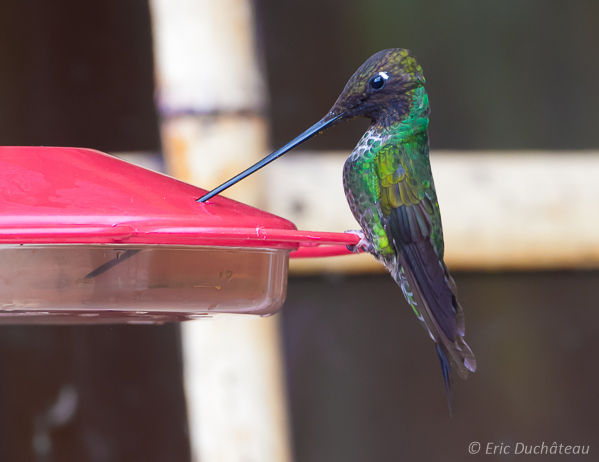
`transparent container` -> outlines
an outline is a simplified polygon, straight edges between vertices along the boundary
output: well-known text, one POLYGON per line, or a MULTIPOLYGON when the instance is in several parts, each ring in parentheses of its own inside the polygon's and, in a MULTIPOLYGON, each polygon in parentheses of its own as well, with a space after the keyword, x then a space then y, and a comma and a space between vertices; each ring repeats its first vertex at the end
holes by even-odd
POLYGON ((63 147, 0 146, 0 324, 17 323, 93 324, 119 322, 154 323, 229 314, 270 315, 280 308, 285 298, 290 251, 295 258, 338 254, 360 239, 356 235, 300 231, 288 220, 218 195, 203 204, 196 200, 208 191, 93 150, 63 147))
POLYGON ((202 318, 227 313, 267 316, 276 312, 282 306, 286 293, 289 250, 280 249, 150 245, 144 246, 118 245, 82 245, 0 244, 0 324, 46 323, 67 324, 91 324, 120 322, 135 323, 153 323, 202 318))

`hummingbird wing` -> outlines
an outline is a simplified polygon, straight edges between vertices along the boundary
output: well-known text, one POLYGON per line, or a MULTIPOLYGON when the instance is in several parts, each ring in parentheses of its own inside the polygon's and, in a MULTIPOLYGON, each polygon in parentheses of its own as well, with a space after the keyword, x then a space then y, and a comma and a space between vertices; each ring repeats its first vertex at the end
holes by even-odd
POLYGON ((395 265, 394 276, 415 313, 425 326, 431 337, 435 341, 442 366, 448 395, 450 390, 449 362, 454 363, 460 376, 465 378, 468 372, 476 369, 475 357, 464 340, 464 318, 463 311, 457 300, 454 283, 443 261, 443 241, 440 214, 433 183, 428 156, 422 155, 423 150, 418 148, 419 155, 411 155, 398 145, 381 148, 377 156, 377 172, 380 190, 380 207, 389 243, 394 249, 399 265, 395 265))

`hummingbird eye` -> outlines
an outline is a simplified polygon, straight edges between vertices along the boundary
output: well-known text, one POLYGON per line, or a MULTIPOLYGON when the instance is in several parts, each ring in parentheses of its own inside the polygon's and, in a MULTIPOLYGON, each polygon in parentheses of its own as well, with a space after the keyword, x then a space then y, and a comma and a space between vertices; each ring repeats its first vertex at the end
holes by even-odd
POLYGON ((369 82, 370 87, 375 90, 379 90, 383 88, 388 78, 388 75, 384 72, 379 72, 376 76, 372 77, 369 82))

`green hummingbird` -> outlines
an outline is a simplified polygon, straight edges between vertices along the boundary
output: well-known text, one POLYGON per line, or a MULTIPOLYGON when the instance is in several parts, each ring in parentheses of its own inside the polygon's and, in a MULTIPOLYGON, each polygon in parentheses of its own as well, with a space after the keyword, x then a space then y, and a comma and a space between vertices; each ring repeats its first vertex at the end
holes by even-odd
POLYGON ((451 363, 455 366, 459 376, 466 379, 468 371, 476 371, 476 359, 464 339, 465 328, 463 310, 457 300, 455 284, 444 262, 444 246, 440 212, 429 160, 428 126, 430 109, 422 70, 411 53, 405 49, 388 49, 377 53, 368 59, 351 77, 340 96, 326 116, 294 140, 198 200, 203 202, 282 155, 294 147, 338 122, 357 117, 366 117, 372 120, 370 126, 346 161, 343 170, 343 182, 346 197, 353 215, 361 227, 359 243, 349 250, 362 250, 370 253, 385 266, 401 289, 406 300, 435 343, 442 370, 450 412, 452 407, 451 386, 451 363))

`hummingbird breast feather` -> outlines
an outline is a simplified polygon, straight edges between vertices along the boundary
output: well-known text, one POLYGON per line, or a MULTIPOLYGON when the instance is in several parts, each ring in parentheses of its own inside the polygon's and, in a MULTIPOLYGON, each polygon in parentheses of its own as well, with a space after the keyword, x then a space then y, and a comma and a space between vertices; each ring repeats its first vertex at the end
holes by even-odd
POLYGON ((387 144, 379 138, 380 144, 361 142, 346 162, 344 170, 344 185, 350 208, 372 245, 374 256, 385 265, 402 290, 406 299, 440 349, 441 354, 457 367, 458 373, 463 378, 477 367, 474 357, 464 338, 464 315, 455 293, 455 285, 443 261, 443 247, 440 215, 427 155, 411 156, 405 153, 401 147, 387 144))

